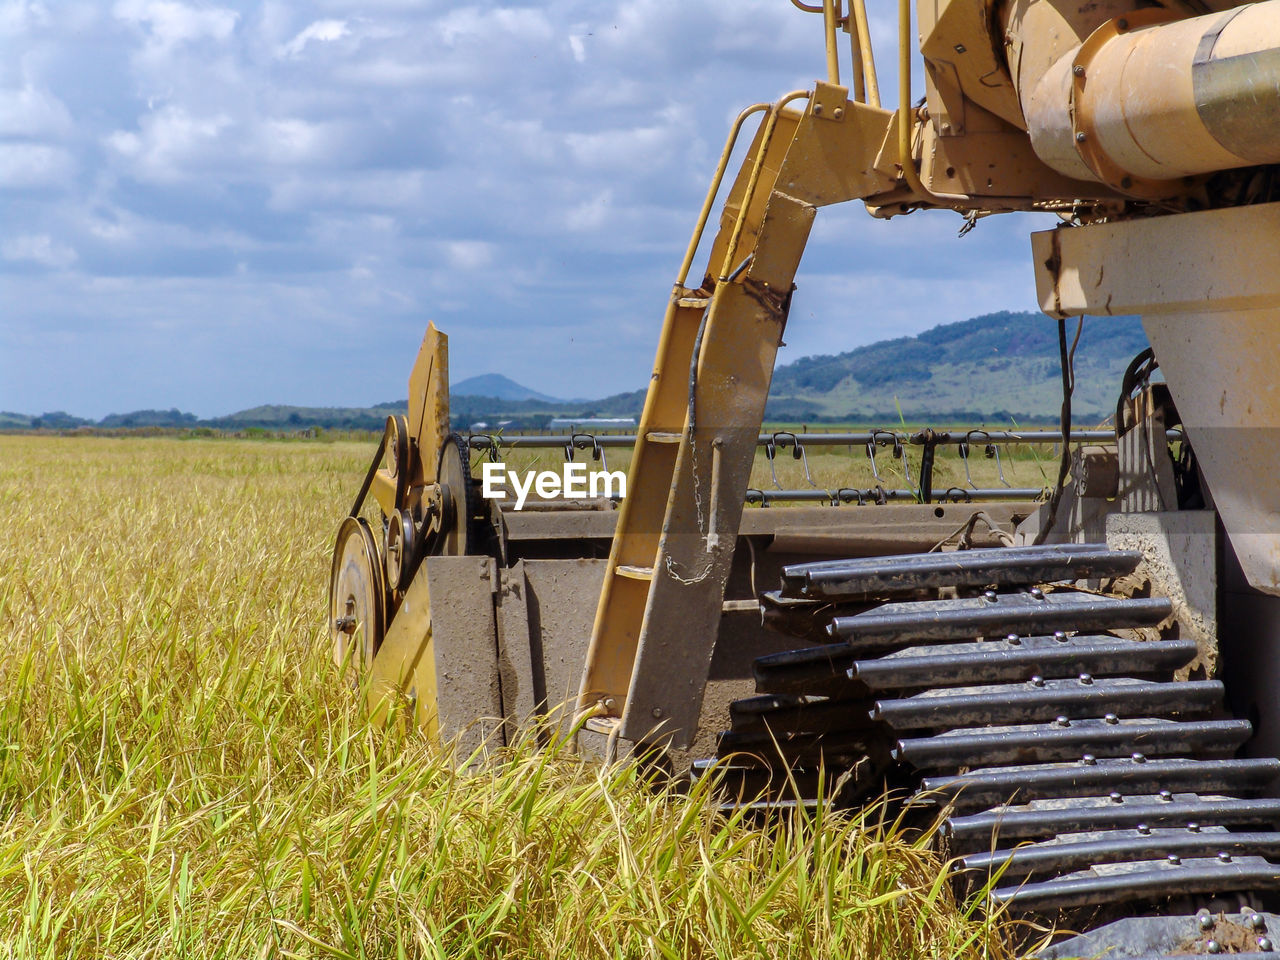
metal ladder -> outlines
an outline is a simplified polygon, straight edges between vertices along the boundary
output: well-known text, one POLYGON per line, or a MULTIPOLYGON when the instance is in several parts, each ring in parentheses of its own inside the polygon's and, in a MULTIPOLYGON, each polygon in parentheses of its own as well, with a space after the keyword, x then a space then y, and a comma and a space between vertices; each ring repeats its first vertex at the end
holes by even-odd
POLYGON ((758 104, 741 113, 732 130, 668 303, 658 349, 580 687, 578 709, 587 729, 629 741, 687 747, 695 732, 775 358, 785 325, 793 280, 818 206, 894 187, 894 177, 874 168, 877 150, 893 118, 889 112, 848 101, 845 87, 820 82, 813 92, 795 91, 772 105, 758 104), (738 133, 746 119, 757 112, 764 116, 725 204, 709 260, 712 268, 699 288, 688 288, 687 277, 738 133), (786 106, 804 100, 802 113, 786 106), (830 167, 833 156, 842 162, 839 171, 830 167))

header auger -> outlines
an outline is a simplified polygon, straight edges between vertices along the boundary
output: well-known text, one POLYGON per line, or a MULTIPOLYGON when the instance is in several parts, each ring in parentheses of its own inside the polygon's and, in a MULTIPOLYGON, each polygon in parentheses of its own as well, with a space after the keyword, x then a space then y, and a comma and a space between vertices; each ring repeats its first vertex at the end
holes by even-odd
POLYGON ((1020 912, 1089 930, 1043 955, 1165 956, 1180 952, 1270 951, 1280 879, 1280 721, 1274 691, 1280 670, 1280 457, 1273 369, 1280 328, 1280 0, 1243 4, 1207 0, 938 0, 918 5, 926 98, 911 103, 911 5, 899 0, 899 105, 882 108, 863 0, 793 3, 823 17, 827 72, 812 88, 745 109, 733 126, 669 297, 623 500, 539 501, 522 511, 477 496, 469 440, 449 434, 446 341, 432 327, 410 377, 410 416, 392 420, 335 549, 330 610, 337 657, 365 667, 370 708, 378 718, 408 703, 431 736, 502 739, 535 718, 575 730, 583 750, 659 752, 678 775, 702 776, 717 755, 728 800, 767 805, 843 775, 836 803, 859 804, 891 786, 921 818, 944 817, 961 893, 1005 870, 990 897, 1020 912), (953 209, 971 222, 1006 211, 1053 211, 1063 224, 1031 237, 1040 307, 1059 322, 1066 384, 1070 379, 1066 317, 1140 314, 1155 353, 1124 382, 1113 441, 1073 450, 1069 403, 1064 403, 1062 471, 1048 503, 1029 495, 942 504, 926 471, 915 503, 891 502, 882 489, 868 506, 744 510, 757 448, 778 442, 759 429, 800 259, 819 208, 853 200, 881 219, 928 208, 953 209), (754 124, 745 160, 729 183, 701 278, 690 279, 738 137, 754 124), (380 507, 382 530, 359 516, 368 492, 380 507), (842 84, 842 31, 849 35, 849 84, 842 84))

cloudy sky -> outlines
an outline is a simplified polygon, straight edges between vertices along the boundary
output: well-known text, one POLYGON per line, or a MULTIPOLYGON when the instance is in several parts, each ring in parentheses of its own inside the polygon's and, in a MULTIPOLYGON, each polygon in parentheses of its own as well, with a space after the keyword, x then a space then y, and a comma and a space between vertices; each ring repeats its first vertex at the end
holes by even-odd
MULTIPOLYGON (((408 369, 429 319, 450 334, 453 379, 497 371, 553 396, 600 396, 645 384, 667 294, 729 122, 742 106, 810 83, 823 69, 820 20, 780 0, 548 0, 540 3, 302 0, 0 0, 0 409, 31 413, 61 409, 83 416, 173 405, 209 417, 261 403, 360 405, 405 397, 408 369)), ((1035 309, 1025 217, 992 218, 957 240, 958 216, 937 212, 877 223, 857 204, 821 211, 800 275, 782 360, 835 351, 997 309, 1035 309)), ((892 5, 872 0, 884 86, 894 89, 892 5)))

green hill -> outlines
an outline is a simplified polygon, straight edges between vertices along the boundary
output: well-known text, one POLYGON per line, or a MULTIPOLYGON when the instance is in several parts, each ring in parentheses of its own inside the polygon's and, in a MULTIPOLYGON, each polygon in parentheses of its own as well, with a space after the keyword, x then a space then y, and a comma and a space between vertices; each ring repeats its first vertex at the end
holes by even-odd
MULTIPOLYGON (((1003 312, 934 327, 918 335, 882 341, 837 355, 806 357, 776 369, 769 403, 776 410, 809 410, 809 418, 864 419, 904 416, 907 420, 991 418, 1040 419, 1057 416, 1061 389, 1057 322, 1037 313, 1003 312)), ((1087 317, 1075 355, 1076 389, 1072 405, 1079 420, 1100 419, 1113 409, 1122 373, 1129 360, 1148 345, 1137 317, 1087 317)))

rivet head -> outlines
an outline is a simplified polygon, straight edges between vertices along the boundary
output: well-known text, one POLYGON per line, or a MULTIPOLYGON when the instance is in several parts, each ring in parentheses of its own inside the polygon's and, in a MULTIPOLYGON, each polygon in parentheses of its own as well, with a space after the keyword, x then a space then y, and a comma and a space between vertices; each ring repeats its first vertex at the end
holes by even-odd
POLYGON ((1140 752, 1134 752, 1131 757, 1132 761, 1136 763, 1144 763, 1146 759, 1145 755, 1140 752))
POLYGON ((1084 754, 1081 758, 1081 762, 1087 765, 1095 765, 1097 761, 1093 754, 1084 754))
POLYGON ((1055 720, 1055 724, 1060 727, 1069 727, 1070 723, 1069 718, 1065 716, 1058 716, 1055 720))
POLYGON ((1215 925, 1215 920, 1213 916, 1207 913, 1201 913, 1198 918, 1198 925, 1201 931, 1207 931, 1213 929, 1215 925))
POLYGON ((1060 630, 1054 632, 1053 636, 1056 641, 1061 642, 1066 642, 1068 638, 1065 632, 1060 630))
POLYGON ((1222 952, 1222 946, 1215 940, 1210 939, 1206 944, 1206 949, 1209 954, 1218 954, 1222 952))
POLYGON ((833 117, 838 120, 843 118, 845 109, 838 107, 833 110, 833 117))
POLYGON ((1260 950, 1264 952, 1271 952, 1273 949, 1273 944, 1270 938, 1266 937, 1258 937, 1257 944, 1260 950))
POLYGON ((1151 834, 1151 829, 1148 825, 1144 823, 1137 824, 1137 830, 1140 834, 1147 835, 1151 834))
POLYGON ((1007 638, 1007 642, 1012 646, 1017 646, 1021 645, 1021 638, 1016 635, 1011 635, 1007 638))
POLYGON ((1226 851, 1221 851, 1217 854, 1217 858, 1220 862, 1227 863, 1231 862, 1232 857, 1230 853, 1226 851))
POLYGON ((1159 796, 1162 801, 1169 802, 1173 800, 1173 795, 1168 789, 1160 791, 1159 796))
POLYGON ((1031 587, 1030 594, 1034 597, 1041 600, 1044 596, 1043 590, 1039 587, 1031 587))
POLYGON ((1076 142, 1085 142, 1087 138, 1085 132, 1081 131, 1076 133, 1075 138, 1076 142))
POLYGON ((1104 718, 1105 722, 1108 724, 1115 725, 1119 723, 1119 719, 1117 715, 1113 713, 1107 713, 1104 718))
POLYGON ((1079 676, 1079 682, 1082 684, 1088 685, 1093 683, 1093 678, 1091 674, 1087 673, 1081 673, 1079 676))
POLYGON ((1006 636, 1006 640, 1010 643, 1015 643, 1020 639, 1019 634, 1011 633, 1006 636))
POLYGON ((1115 791, 1111 791, 1109 794, 1109 798, 1112 802, 1117 803, 1123 802, 1123 797, 1119 792, 1115 791))
POLYGON ((1073 67, 1073 71, 1074 76, 1080 78, 1084 77, 1085 73, 1085 68, 1081 65, 1078 64, 1073 67))
POLYGON ((1200 832, 1200 823, 1192 821, 1187 824, 1187 829, 1191 832, 1196 833, 1200 832))
POLYGON ((823 105, 820 103, 814 103, 812 109, 812 113, 815 115, 821 115, 823 112, 823 105))
POLYGON ((1126 19, 1122 18, 1117 21, 1117 28, 1121 31, 1125 31, 1129 29, 1129 23, 1126 19))
POLYGON ((1038 675, 1033 675, 1030 679, 1031 684, 1036 687, 1041 687, 1045 686, 1045 682, 1044 678, 1038 675))
POLYGON ((1171 864, 1177 865, 1181 863, 1180 857, 1176 854, 1169 854, 1166 859, 1171 864))
POLYGON ((662 709, 659 707, 655 707, 652 711, 652 716, 656 719, 662 717, 663 713, 662 709))
POLYGON ((1254 913, 1248 918, 1250 924, 1254 930, 1260 931, 1265 930, 1266 926, 1265 920, 1261 915, 1254 913))
POLYGON ((995 602, 998 598, 996 591, 992 590, 985 590, 984 593, 984 597, 987 601, 991 602, 995 602))

